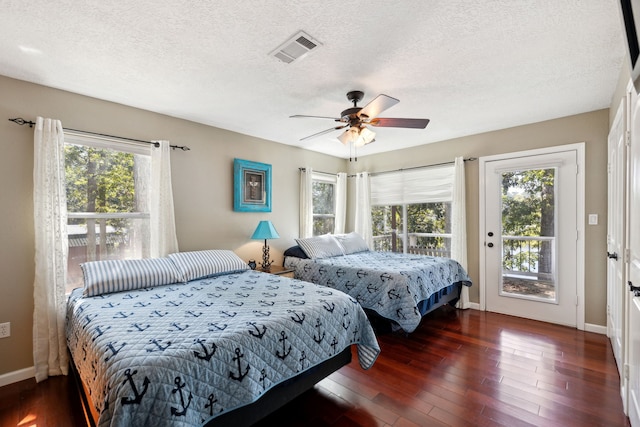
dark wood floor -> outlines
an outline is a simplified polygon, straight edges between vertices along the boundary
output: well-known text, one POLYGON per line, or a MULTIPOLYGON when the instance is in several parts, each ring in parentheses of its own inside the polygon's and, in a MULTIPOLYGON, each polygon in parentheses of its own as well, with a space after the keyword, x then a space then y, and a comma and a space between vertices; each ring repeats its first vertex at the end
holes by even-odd
MULTIPOLYGON (((407 337, 390 333, 381 333, 378 338, 383 352, 369 371, 361 370, 356 360, 319 383, 316 387, 260 422, 259 426, 448 426, 630 426, 624 415, 619 390, 619 380, 611 348, 605 336, 564 327, 474 310, 461 311, 445 307, 424 320, 416 332, 407 337)), ((38 385, 29 380, 0 388, 0 426, 80 426, 81 411, 70 381, 65 377, 54 377, 38 385)))

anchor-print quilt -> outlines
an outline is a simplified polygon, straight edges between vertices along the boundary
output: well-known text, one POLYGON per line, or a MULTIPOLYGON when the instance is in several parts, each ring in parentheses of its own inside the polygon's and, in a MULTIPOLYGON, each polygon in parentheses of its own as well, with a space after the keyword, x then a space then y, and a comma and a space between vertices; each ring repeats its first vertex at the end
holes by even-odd
POLYGON ((432 303, 451 292, 457 292, 461 285, 471 286, 472 282, 464 268, 455 260, 448 258, 396 253, 392 252, 365 251, 351 254, 312 259, 305 259, 289 256, 285 257, 285 266, 294 269, 296 278, 338 289, 352 296, 363 306, 394 322, 396 326, 409 333, 414 331, 419 324, 422 316, 432 303))
POLYGON ((337 354, 352 344, 357 344, 359 364, 366 370, 373 364, 380 350, 374 333, 364 312, 354 299, 336 290, 306 282, 248 270, 194 281, 87 297, 82 297, 82 289, 75 289, 68 300, 66 335, 72 358, 99 414, 98 426, 198 426, 218 415, 253 402, 274 386, 337 354))

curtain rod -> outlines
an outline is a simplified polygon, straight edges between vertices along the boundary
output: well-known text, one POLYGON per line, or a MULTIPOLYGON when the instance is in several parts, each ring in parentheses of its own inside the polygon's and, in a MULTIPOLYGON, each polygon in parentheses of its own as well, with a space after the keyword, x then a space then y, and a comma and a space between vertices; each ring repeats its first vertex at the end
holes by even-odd
MULTIPOLYGON (((405 168, 401 168, 393 170, 383 171, 377 172, 373 172, 368 175, 372 176, 379 175, 388 173, 397 172, 416 169, 428 168, 433 167, 454 164, 456 161, 447 161, 449 162, 444 162, 426 165, 417 166, 405 168)), ((478 158, 471 157, 469 158, 464 158, 463 161, 474 161, 478 158)), ((356 176, 357 175, 349 175, 349 177, 356 176)))
MULTIPOLYGON (((64 128, 62 129, 73 132, 78 132, 90 135, 100 136, 119 139, 149 144, 159 147, 160 143, 156 142, 149 141, 131 138, 117 136, 99 133, 87 131, 68 128, 64 128)), ((20 118, 7 119, 19 125, 28 125, 31 129, 36 123, 32 121, 28 121, 20 118)), ((187 146, 169 145, 173 149, 179 149, 183 151, 188 151, 191 149, 187 146)))
MULTIPOLYGON (((445 165, 454 164, 454 161, 448 161, 450 162, 445 162, 427 165, 424 165, 406 168, 402 168, 394 170, 385 171, 377 172, 373 172, 369 175, 371 176, 388 173, 415 169, 426 168, 445 165)), ((313 170, 314 173, 318 173, 328 175, 337 175, 336 173, 332 173, 313 170)), ((472 158, 468 158, 462 159, 465 161, 474 161, 478 158, 470 157, 472 158)), ((359 174, 354 174, 346 176, 350 178, 355 177, 359 174)), ((306 171, 306 168, 300 166, 299 171, 306 171)))

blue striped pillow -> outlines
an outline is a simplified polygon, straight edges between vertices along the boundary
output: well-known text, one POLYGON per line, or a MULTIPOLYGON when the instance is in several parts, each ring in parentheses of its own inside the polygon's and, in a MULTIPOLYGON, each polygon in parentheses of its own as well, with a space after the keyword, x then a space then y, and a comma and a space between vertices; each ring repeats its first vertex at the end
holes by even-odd
POLYGON ((150 258, 148 259, 106 260, 88 262, 81 264, 84 278, 83 296, 95 296, 103 294, 176 283, 181 281, 179 273, 172 261, 167 258, 150 258))
POLYGON ((344 255, 343 249, 336 239, 330 234, 323 235, 307 238, 295 239, 298 244, 310 259, 317 259, 336 256, 340 256, 344 255))
POLYGON ((201 250, 203 251, 181 252, 170 254, 169 257, 174 263, 182 275, 184 281, 189 281, 222 274, 241 271, 249 269, 249 266, 231 250, 201 250))

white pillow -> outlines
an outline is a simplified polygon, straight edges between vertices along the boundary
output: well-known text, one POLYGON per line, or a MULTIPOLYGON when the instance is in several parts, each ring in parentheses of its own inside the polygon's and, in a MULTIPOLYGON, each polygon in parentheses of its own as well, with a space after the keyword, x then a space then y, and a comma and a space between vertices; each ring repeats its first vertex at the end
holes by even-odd
POLYGON ((173 262, 167 258, 151 258, 147 259, 113 260, 92 261, 80 264, 84 278, 83 296, 95 296, 103 294, 156 286, 180 282, 181 278, 173 262))
POLYGON ((295 239, 297 243, 307 255, 311 259, 331 257, 333 256, 344 255, 342 248, 335 238, 329 234, 309 238, 295 239))
POLYGON ((170 254, 169 257, 175 264, 178 270, 182 275, 182 279, 186 282, 202 278, 228 273, 243 271, 249 269, 249 266, 231 250, 201 250, 203 251, 181 252, 170 254))
POLYGON ((345 255, 365 251, 371 250, 365 241, 357 232, 352 232, 347 234, 340 234, 334 235, 335 238, 342 247, 345 255))

